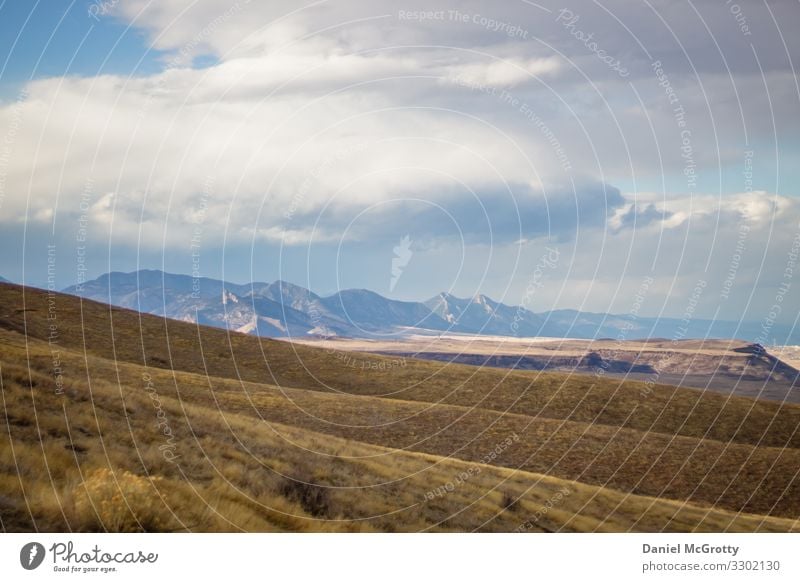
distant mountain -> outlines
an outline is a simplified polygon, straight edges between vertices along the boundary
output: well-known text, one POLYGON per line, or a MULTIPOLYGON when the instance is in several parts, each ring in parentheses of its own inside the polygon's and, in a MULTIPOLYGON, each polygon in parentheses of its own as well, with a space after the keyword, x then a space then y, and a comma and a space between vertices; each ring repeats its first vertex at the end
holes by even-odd
POLYGON ((525 337, 530 336, 542 335, 544 320, 532 312, 521 307, 512 307, 494 301, 484 295, 478 295, 468 299, 462 299, 447 293, 442 293, 424 303, 433 312, 449 324, 467 333, 491 335, 516 335, 525 337))
MULTIPOLYGON (((311 321, 304 311, 293 308, 290 299, 291 291, 287 284, 275 283, 256 283, 243 285, 207 278, 196 278, 154 270, 143 270, 130 273, 112 272, 80 286, 68 286, 63 292, 161 316, 270 337, 306 335, 310 329, 311 321), (282 288, 287 291, 282 301, 282 288)), ((302 300, 297 299, 298 305, 303 306, 302 300)), ((300 294, 298 286, 293 293, 300 294)))
POLYGON ((323 299, 324 305, 337 316, 350 322, 361 330, 379 334, 387 329, 400 330, 407 328, 416 328, 440 331, 463 331, 452 326, 435 314, 422 303, 391 300, 371 291, 365 290, 345 290, 323 299))
POLYGON ((242 296, 254 289, 260 289, 269 285, 265 283, 254 283, 250 285, 239 285, 208 278, 195 278, 185 275, 171 274, 156 270, 141 270, 129 273, 114 272, 103 275, 94 280, 86 282, 81 286, 72 286, 65 288, 64 292, 85 297, 144 312, 171 316, 170 311, 174 309, 176 303, 187 303, 189 299, 202 300, 221 299, 223 289, 242 296))
POLYGON ((10 283, 10 281, 6 279, 1 276, 0 277, 0 283, 10 283))
POLYGON ((303 287, 279 280, 273 283, 261 285, 251 293, 255 296, 268 299, 288 306, 294 309, 302 311, 307 311, 315 306, 319 307, 320 297, 309 290, 303 287))
POLYGON ((535 313, 523 307, 515 307, 494 301, 483 294, 463 299, 444 292, 424 302, 394 301, 368 290, 344 290, 327 297, 322 297, 303 287, 286 282, 239 284, 208 278, 196 278, 153 270, 142 270, 130 273, 113 272, 83 284, 66 288, 63 292, 156 315, 268 337, 387 337, 407 333, 442 334, 474 334, 528 337, 541 336, 590 339, 594 338, 629 339, 652 338, 680 339, 689 338, 736 338, 764 343, 800 343, 797 332, 776 325, 771 330, 771 337, 764 337, 760 323, 700 320, 685 321, 671 318, 649 318, 565 310, 535 313))

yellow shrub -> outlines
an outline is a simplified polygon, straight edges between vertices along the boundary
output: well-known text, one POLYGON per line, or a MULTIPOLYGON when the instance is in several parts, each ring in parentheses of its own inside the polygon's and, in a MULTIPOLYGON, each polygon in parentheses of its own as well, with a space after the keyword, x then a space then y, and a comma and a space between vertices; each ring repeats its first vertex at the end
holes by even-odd
POLYGON ((75 513, 81 525, 95 531, 104 529, 113 532, 164 531, 169 529, 174 521, 158 489, 159 483, 163 481, 160 477, 140 477, 128 471, 114 472, 107 468, 92 471, 83 482, 73 489, 75 513))

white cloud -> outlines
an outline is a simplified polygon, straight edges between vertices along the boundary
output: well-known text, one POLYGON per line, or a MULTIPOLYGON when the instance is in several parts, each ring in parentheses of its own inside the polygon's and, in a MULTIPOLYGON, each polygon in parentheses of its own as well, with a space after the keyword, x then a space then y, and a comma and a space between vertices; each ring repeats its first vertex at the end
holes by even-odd
MULTIPOLYGON (((137 225, 142 213, 162 217, 164 228, 181 231, 191 226, 184 218, 206 182, 213 178, 217 212, 209 217, 208 230, 219 238, 226 227, 226 205, 234 218, 252 219, 264 205, 260 228, 279 227, 287 205, 309 213, 332 201, 338 206, 361 205, 387 198, 448 190, 460 182, 466 188, 483 188, 507 182, 524 183, 533 179, 526 156, 534 157, 541 144, 519 135, 521 145, 511 142, 502 130, 466 111, 447 111, 435 103, 421 108, 414 99, 414 82, 395 78, 427 71, 438 77, 446 71, 439 63, 427 63, 412 54, 406 57, 339 55, 290 55, 278 60, 268 56, 234 59, 204 70, 172 69, 151 77, 126 79, 112 76, 39 80, 30 85, 28 99, 12 113, 21 117, 23 126, 14 145, 15 163, 7 179, 7 189, 16 194, 7 198, 0 221, 20 216, 29 203, 31 220, 50 220, 47 208, 67 217, 77 214, 77 200, 90 181, 93 194, 113 192, 115 205, 101 212, 96 204, 92 211, 97 222, 112 222, 118 235, 131 233, 130 243, 138 241, 137 225)), ((253 232, 255 223, 231 229, 235 233, 253 232)), ((13 112, 8 108, 0 110, 0 122, 13 112)), ((486 64, 467 65, 477 72, 486 64)), ((529 67, 553 68, 533 63, 529 67)))
MULTIPOLYGON (((86 199, 96 238, 113 232, 113 243, 155 249, 185 248, 200 220, 205 245, 255 240, 300 244, 372 237, 369 225, 342 231, 359 211, 397 199, 419 199, 459 211, 452 199, 486 196, 499 222, 513 230, 515 204, 550 228, 562 246, 577 245, 568 300, 601 307, 592 292, 618 283, 635 287, 639 272, 658 258, 665 278, 691 285, 696 257, 684 257, 687 243, 717 254, 742 219, 751 226, 753 245, 779 245, 798 220, 797 194, 768 169, 794 167, 800 123, 795 76, 774 33, 754 38, 758 62, 718 3, 697 3, 716 33, 711 39, 698 19, 686 20, 684 3, 662 1, 656 7, 690 52, 689 60, 653 9, 620 1, 605 3, 635 33, 635 39, 592 1, 576 1, 570 10, 581 15, 580 26, 632 73, 622 80, 547 12, 525 3, 444 2, 442 19, 423 22, 403 20, 394 2, 315 2, 300 6, 287 1, 237 3, 130 0, 116 3, 116 17, 144 32, 154 47, 165 52, 163 72, 146 76, 57 77, 30 82, 25 102, 0 106, 0 129, 17 126, 3 171, 0 223, 17 224, 23 219, 73 232, 86 199), (663 178, 664 188, 620 201, 578 184, 646 183, 652 191, 663 178), (754 191, 742 193, 740 183, 713 188, 717 176, 741 173, 744 149, 755 149, 754 191), (659 58, 687 115, 683 128, 649 63, 659 58), (682 129, 688 129, 696 171, 704 183, 690 190, 683 173, 682 129), (450 9, 493 19, 497 27, 447 16, 450 9), (204 69, 191 68, 194 57, 212 54, 217 63, 204 69), (503 23, 519 28, 520 35, 503 34, 503 23), (584 216, 569 217, 572 203, 584 216)), ((540 243, 540 229, 502 233, 497 255, 540 243)), ((767 31, 773 22, 763 7, 747 7, 753 30, 767 31)), ((480 215, 461 207, 466 234, 479 241, 480 215)), ((741 280, 757 280, 759 260, 742 267, 741 280)), ((428 3, 410 1, 403 10, 430 10, 428 3)), ((725 252, 712 256, 714 268, 726 268, 725 252)), ((435 231, 439 223, 420 221, 417 225, 435 231)), ((397 225, 411 219, 398 213, 397 225)), ((787 7, 771 6, 780 16, 787 7)))

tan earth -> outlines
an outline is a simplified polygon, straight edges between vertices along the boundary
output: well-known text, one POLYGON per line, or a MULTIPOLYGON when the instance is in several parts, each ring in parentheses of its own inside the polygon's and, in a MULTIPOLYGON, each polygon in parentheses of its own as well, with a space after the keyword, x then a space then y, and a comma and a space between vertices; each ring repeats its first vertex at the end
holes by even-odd
POLYGON ((797 385, 800 365, 800 347, 794 346, 764 348, 741 340, 685 340, 677 341, 656 339, 647 341, 588 340, 549 338, 514 338, 490 336, 443 335, 439 336, 410 335, 394 340, 332 339, 304 339, 291 341, 339 350, 377 353, 484 366, 533 370, 547 370, 623 377, 649 382, 696 388, 779 401, 800 402, 800 389, 797 385))

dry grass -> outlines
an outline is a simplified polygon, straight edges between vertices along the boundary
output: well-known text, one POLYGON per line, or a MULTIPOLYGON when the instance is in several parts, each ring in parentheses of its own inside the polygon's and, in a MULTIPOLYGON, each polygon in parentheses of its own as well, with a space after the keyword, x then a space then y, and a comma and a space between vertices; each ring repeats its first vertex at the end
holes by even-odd
POLYGON ((69 496, 70 523, 75 523, 81 530, 94 531, 134 532, 139 531, 168 531, 173 527, 171 518, 158 510, 163 504, 163 499, 159 490, 163 478, 158 476, 150 477, 142 477, 127 471, 115 472, 108 468, 95 469, 87 475, 84 481, 72 489, 69 496))
MULTIPOLYGON (((406 366, 391 366, 393 359, 365 353, 351 353, 346 360, 337 352, 250 336, 142 314, 57 294, 55 301, 60 346, 114 360, 251 382, 327 392, 367 395, 423 402, 437 402, 554 419, 559 419, 714 440, 779 447, 800 447, 800 406, 659 385, 609 378, 483 368, 409 359, 406 366)), ((49 335, 48 298, 43 291, 27 289, 24 298, 19 286, 0 284, 0 326, 43 340, 49 335)))
MULTIPOLYGON (((637 388, 608 381, 596 389, 557 375, 506 374, 425 362, 387 371, 343 369, 337 355, 306 348, 301 357, 308 367, 356 396, 338 395, 315 384, 301 389, 308 376, 286 344, 227 334, 173 323, 135 314, 83 302, 85 325, 80 327, 80 306, 75 298, 57 296, 62 387, 55 385, 52 357, 39 312, 21 312, 19 287, 0 287, 0 368, 4 414, 0 417, 0 518, 5 531, 423 531, 627 531, 789 531, 798 522, 773 515, 798 516, 792 475, 799 465, 795 450, 755 446, 760 440, 796 442, 786 426, 796 417, 796 408, 779 409, 743 399, 733 401, 746 423, 741 432, 730 426, 719 429, 724 439, 698 439, 696 434, 713 411, 728 413, 720 399, 700 399, 703 415, 682 418, 691 425, 674 437, 667 422, 651 432, 633 422, 612 423, 627 401, 611 397, 615 389, 634 395, 637 388), (576 415, 564 411, 579 390, 587 394, 576 415), (520 438, 493 458, 489 452, 512 433, 520 438), (501 413, 515 395, 522 396, 511 415, 501 413), (536 392, 549 390, 554 403, 542 405, 536 392), (774 516, 740 514, 722 508, 765 512, 774 516), (663 465, 651 462, 664 451, 663 465), (600 487, 560 477, 613 486, 600 487), (602 403, 618 412, 605 415, 602 403), (112 312, 115 334, 107 330, 112 312), (772 414, 776 429, 763 420, 772 414), (83 329, 89 350, 82 351, 83 329), (236 375, 257 381, 241 383, 236 375)), ((685 391, 673 391, 674 405, 660 393, 648 404, 667 412, 687 407, 685 391)), ((42 301, 41 292, 28 291, 26 309, 42 301)))

